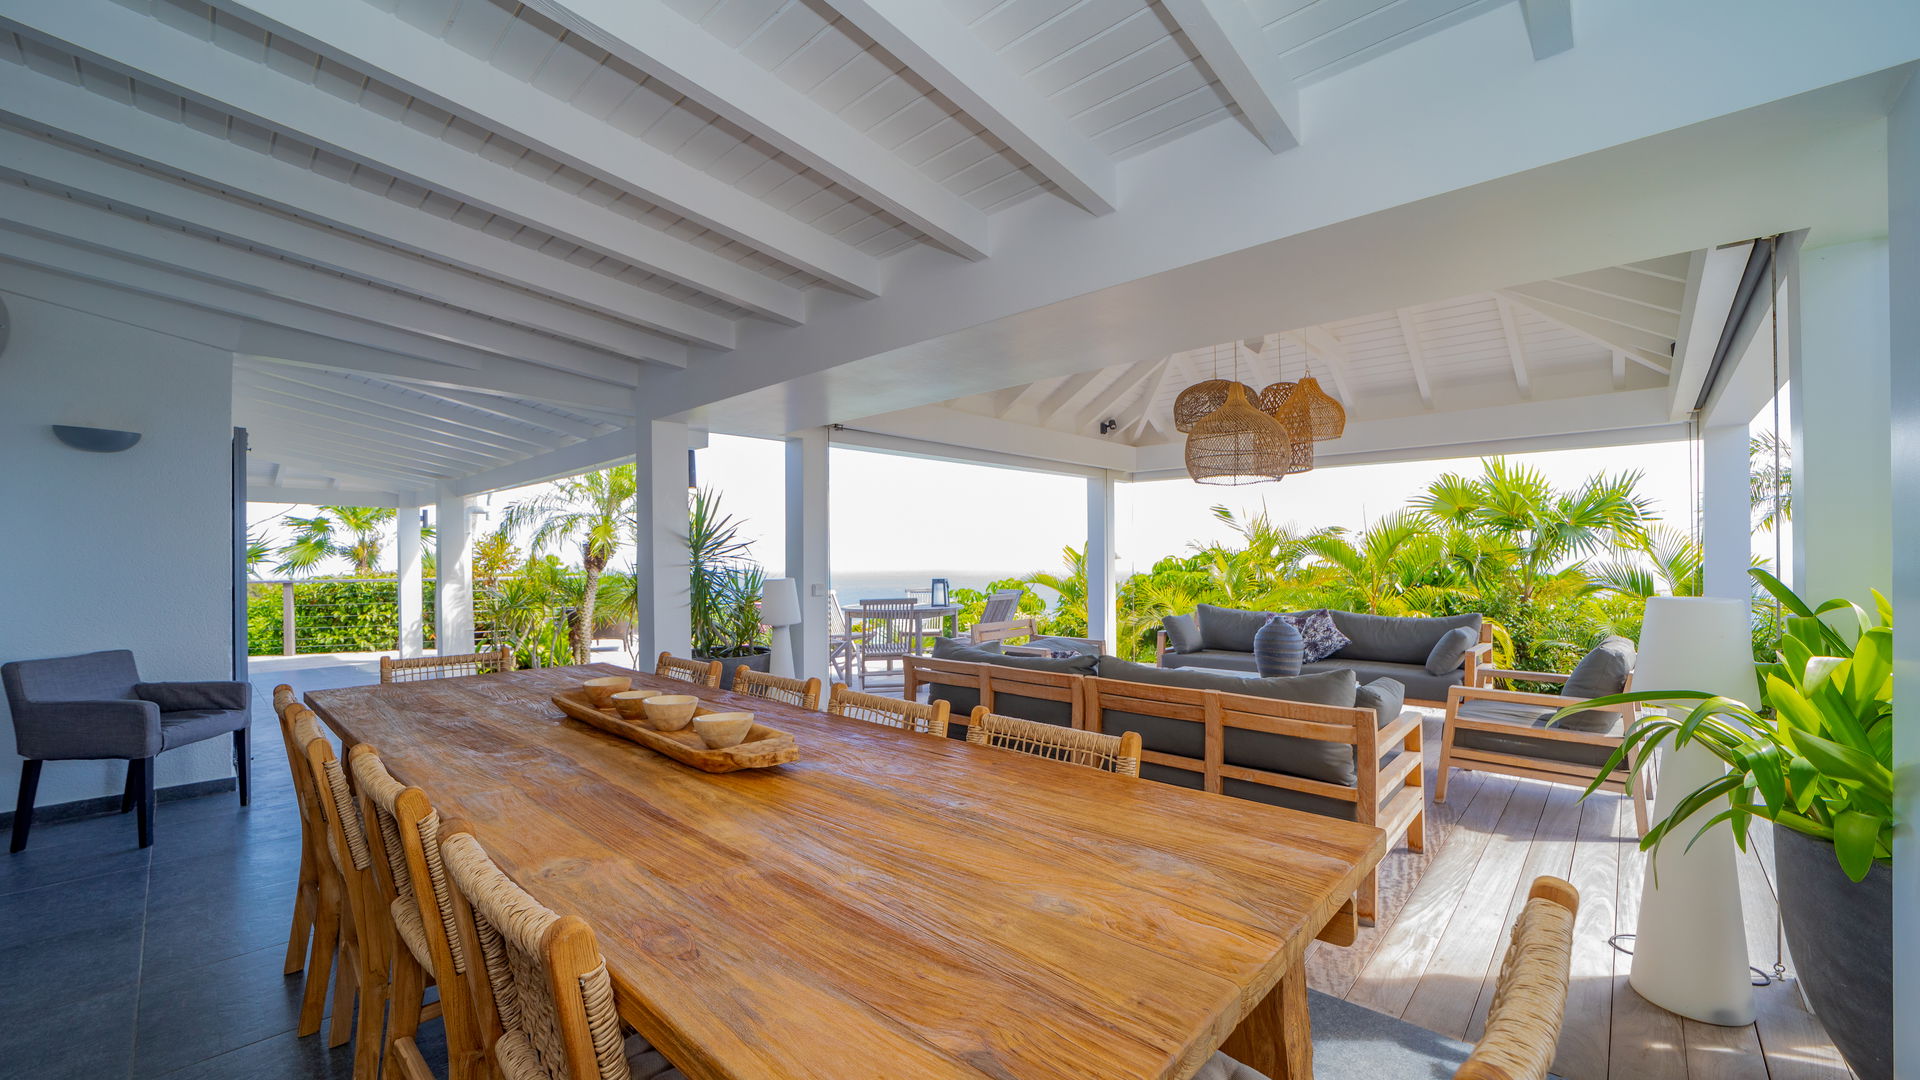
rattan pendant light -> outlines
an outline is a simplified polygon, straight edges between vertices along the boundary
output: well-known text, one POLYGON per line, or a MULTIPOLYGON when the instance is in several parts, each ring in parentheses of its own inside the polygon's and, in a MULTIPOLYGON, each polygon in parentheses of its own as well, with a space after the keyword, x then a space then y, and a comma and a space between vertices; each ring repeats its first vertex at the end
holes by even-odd
POLYGON ((1296 435, 1287 425, 1253 406, 1245 386, 1235 381, 1228 387, 1224 402, 1216 409, 1192 423, 1185 449, 1185 464, 1190 477, 1198 483, 1221 485, 1240 485, 1278 480, 1294 470, 1296 435))
POLYGON ((1291 392, 1287 395, 1284 408, 1305 419, 1312 441, 1322 441, 1337 438, 1344 432, 1346 413, 1341 403, 1322 390, 1316 379, 1309 374, 1293 385, 1291 392))
POLYGON ((1177 396, 1173 406, 1173 419, 1176 432, 1189 433, 1197 421, 1221 407, 1225 402, 1230 388, 1239 385, 1245 394, 1252 395, 1251 389, 1232 380, 1216 378, 1200 382, 1188 387, 1177 396))

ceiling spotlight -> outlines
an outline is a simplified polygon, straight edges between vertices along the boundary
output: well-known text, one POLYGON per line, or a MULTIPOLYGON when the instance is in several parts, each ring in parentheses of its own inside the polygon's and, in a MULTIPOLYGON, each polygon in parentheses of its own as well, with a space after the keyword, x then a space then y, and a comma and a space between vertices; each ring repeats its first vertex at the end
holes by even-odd
POLYGON ((1102 436, 1108 434, 1119 427, 1118 421, 1114 419, 1110 418, 1102 421, 1099 426, 1099 432, 1102 436))

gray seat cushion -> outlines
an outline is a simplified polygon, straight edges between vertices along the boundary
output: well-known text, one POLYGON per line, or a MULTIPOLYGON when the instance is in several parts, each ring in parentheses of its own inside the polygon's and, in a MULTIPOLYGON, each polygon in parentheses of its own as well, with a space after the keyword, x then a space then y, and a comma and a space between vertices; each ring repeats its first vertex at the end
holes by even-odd
POLYGON ((1331 614, 1336 625, 1349 639, 1349 644, 1328 659, 1355 661, 1382 661, 1424 667, 1438 642, 1448 631, 1462 627, 1470 628, 1477 642, 1483 618, 1477 613, 1435 618, 1384 616, 1333 610, 1331 614))
POLYGON ((1455 670, 1439 677, 1429 674, 1422 663, 1395 663, 1379 661, 1353 661, 1337 655, 1326 660, 1303 665, 1303 674, 1339 669, 1353 670, 1359 683, 1369 683, 1379 679, 1393 679, 1404 688, 1406 698, 1424 701, 1445 702, 1449 687, 1464 684, 1464 672, 1455 670))
MULTIPOLYGON (((1444 1080, 1451 1078, 1472 1052, 1469 1044, 1431 1032, 1410 1023, 1310 989, 1308 995, 1314 1074, 1322 1080, 1444 1080)), ((1216 1054, 1193 1075, 1192 1080, 1267 1080, 1262 1074, 1222 1054, 1216 1054)))
MULTIPOLYGON (((953 639, 943 638, 935 641, 932 658, 1081 675, 1094 675, 1099 658, 1093 654, 1064 658, 1007 656, 997 650, 970 646, 953 639)), ((998 692, 995 697, 994 710, 1003 715, 1066 727, 1072 726, 1072 703, 998 692)), ((928 700, 947 700, 952 716, 964 718, 983 702, 977 688, 938 682, 937 678, 928 682, 928 700)), ((967 728, 965 724, 950 724, 948 737, 964 740, 967 728)))
POLYGON ((1253 652, 1255 635, 1272 615, 1267 611, 1244 611, 1207 604, 1198 604, 1194 613, 1203 648, 1210 650, 1226 650, 1249 653, 1253 652))
POLYGON ((1192 668, 1239 672, 1257 673, 1257 666, 1252 653, 1227 650, 1202 649, 1186 653, 1168 652, 1161 657, 1161 666, 1165 668, 1192 668))
POLYGON ((199 709, 160 713, 162 751, 238 730, 248 725, 249 715, 246 710, 221 710, 199 709))
MULTIPOLYGON (((1501 723, 1512 730, 1492 731, 1456 729, 1453 741, 1455 746, 1505 754, 1593 766, 1596 770, 1605 764, 1612 751, 1611 747, 1540 738, 1528 733, 1546 728, 1555 710, 1518 702, 1467 700, 1460 705, 1457 714, 1460 718, 1501 723)), ((1570 718, 1558 726, 1573 727, 1572 722, 1583 717, 1598 717, 1572 729, 1592 733, 1619 736, 1625 731, 1621 713, 1593 710, 1570 718)))

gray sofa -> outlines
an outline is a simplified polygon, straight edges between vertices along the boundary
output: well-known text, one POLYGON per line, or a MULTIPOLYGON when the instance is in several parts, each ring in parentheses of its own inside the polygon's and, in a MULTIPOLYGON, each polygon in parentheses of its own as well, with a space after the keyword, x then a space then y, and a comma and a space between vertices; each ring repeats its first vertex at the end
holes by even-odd
MULTIPOLYGON (((1350 642, 1330 657, 1301 666, 1302 675, 1350 668, 1361 685, 1386 677, 1403 685, 1407 701, 1443 707, 1450 687, 1471 684, 1470 671, 1486 656, 1487 625, 1478 612, 1438 618, 1385 616, 1330 610, 1333 623, 1350 642)), ((1252 639, 1272 613, 1244 611, 1201 604, 1192 615, 1169 616, 1163 619, 1158 662, 1164 668, 1202 668, 1256 674, 1252 639)))

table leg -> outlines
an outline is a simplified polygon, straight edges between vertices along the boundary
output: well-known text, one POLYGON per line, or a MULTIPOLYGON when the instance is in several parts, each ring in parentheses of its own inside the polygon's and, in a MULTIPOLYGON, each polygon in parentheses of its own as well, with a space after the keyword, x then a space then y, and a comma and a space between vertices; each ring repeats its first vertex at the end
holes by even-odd
POLYGON ((1274 1080, 1311 1080, 1313 1074, 1306 977, 1304 958, 1295 964, 1259 1005, 1249 1013, 1221 1047, 1223 1052, 1274 1080))

